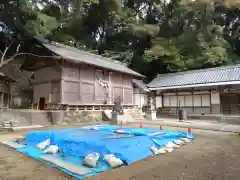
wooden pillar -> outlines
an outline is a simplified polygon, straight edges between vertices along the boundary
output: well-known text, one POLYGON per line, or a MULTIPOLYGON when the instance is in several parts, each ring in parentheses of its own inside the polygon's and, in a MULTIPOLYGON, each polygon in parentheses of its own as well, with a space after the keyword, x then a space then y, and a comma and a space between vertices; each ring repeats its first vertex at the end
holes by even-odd
POLYGON ((4 93, 2 91, 1 96, 1 105, 3 111, 4 108, 4 93))
MULTIPOLYGON (((93 100, 95 105, 96 103, 96 86, 97 88, 96 84, 98 83, 98 84, 100 83, 96 81, 98 81, 96 75, 97 77, 97 71, 96 73, 97 69, 95 67, 94 69, 94 73, 93 71, 94 75, 94 90, 93 95, 94 93, 93 100)), ((80 95, 80 90, 79 93, 80 95)), ((104 93, 105 93, 105 92, 104 91, 104 93)))
POLYGON ((164 108, 164 95, 163 91, 161 92, 162 100, 161 98, 162 102, 162 108, 164 108))
POLYGON ((10 102, 10 90, 11 84, 9 82, 9 93, 7 93, 7 99, 8 97, 7 101, 7 105, 9 109, 10 108, 10 104, 9 106, 10 102))
POLYGON ((124 99, 124 92, 125 88, 123 84, 122 86, 122 104, 124 105, 125 104, 124 99))
POLYGON ((156 104, 156 93, 157 95, 156 91, 154 91, 152 96, 153 98, 153 102, 155 110, 157 109, 156 104))
POLYGON ((9 108, 12 108, 12 98, 13 100, 12 95, 12 84, 10 84, 10 103, 9 108))
POLYGON ((122 97, 121 104, 124 105, 125 104, 124 99, 124 88, 125 90, 124 83, 124 76, 123 75, 119 76, 121 77, 121 81, 122 93, 122 97))
POLYGON ((176 89, 175 96, 176 94, 177 104, 176 113, 177 115, 180 108, 179 96, 177 95, 179 94, 177 90, 176 89))
POLYGON ((210 93, 209 97, 210 101, 210 114, 212 114, 212 99, 211 95, 212 91, 213 90, 209 89, 209 93, 210 93))
POLYGON ((9 109, 10 105, 10 94, 8 92, 7 96, 8 100, 7 98, 7 106, 9 109))
MULTIPOLYGON (((49 99, 45 100, 45 103, 47 107, 44 107, 48 109, 49 107, 49 103, 52 103, 52 99, 51 86, 51 81, 49 81, 48 84, 48 98, 49 99)), ((50 108, 52 108, 51 106, 50 108)), ((55 103, 55 102, 54 101, 54 103, 55 103)))
POLYGON ((112 88, 111 75, 113 73, 109 72, 108 74, 109 78, 108 76, 109 86, 109 93, 108 91, 109 95, 109 104, 112 104, 112 88))
POLYGON ((192 109, 194 113, 194 90, 193 87, 191 92, 192 94, 192 109))

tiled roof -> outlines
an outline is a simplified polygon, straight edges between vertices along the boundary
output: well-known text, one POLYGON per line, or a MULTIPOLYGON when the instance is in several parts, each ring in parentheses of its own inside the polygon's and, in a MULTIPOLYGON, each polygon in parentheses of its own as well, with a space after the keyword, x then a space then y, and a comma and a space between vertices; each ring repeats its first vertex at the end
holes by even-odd
POLYGON ((147 85, 150 88, 157 88, 161 89, 174 87, 181 86, 185 86, 192 85, 192 87, 200 85, 209 84, 213 83, 217 85, 217 84, 227 82, 229 85, 232 82, 236 83, 238 80, 240 85, 240 65, 231 65, 233 66, 229 66, 214 68, 205 69, 189 71, 177 73, 164 74, 160 74, 147 85))
POLYGON ((146 85, 142 80, 133 79, 133 83, 139 88, 146 92, 149 92, 150 91, 146 85))
POLYGON ((76 63, 85 63, 91 65, 108 69, 124 73, 129 74, 140 77, 144 77, 144 76, 130 69, 124 65, 120 62, 109 58, 102 57, 102 56, 87 52, 88 51, 81 50, 74 47, 69 46, 54 42, 51 42, 45 39, 37 38, 36 38, 41 44, 54 53, 76 63))

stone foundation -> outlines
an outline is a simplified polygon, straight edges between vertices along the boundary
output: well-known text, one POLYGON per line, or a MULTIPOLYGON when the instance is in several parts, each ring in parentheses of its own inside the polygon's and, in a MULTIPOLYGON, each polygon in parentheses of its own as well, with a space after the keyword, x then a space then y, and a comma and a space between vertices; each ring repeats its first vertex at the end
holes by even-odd
POLYGON ((19 126, 40 125, 46 126, 57 125, 61 125, 81 123, 95 122, 102 121, 102 111, 76 111, 54 110, 45 110, 41 111, 35 110, 7 110, 0 112, 0 127, 10 127, 19 126))

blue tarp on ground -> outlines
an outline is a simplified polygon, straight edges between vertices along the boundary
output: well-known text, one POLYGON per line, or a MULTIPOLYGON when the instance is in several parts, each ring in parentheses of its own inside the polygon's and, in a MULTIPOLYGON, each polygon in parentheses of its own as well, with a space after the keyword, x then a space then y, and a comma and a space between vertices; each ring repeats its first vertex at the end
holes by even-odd
MULTIPOLYGON (((162 147, 168 143, 178 139, 187 137, 193 139, 194 137, 188 133, 168 131, 169 130, 158 130, 143 128, 124 128, 120 126, 102 125, 95 126, 86 127, 78 128, 70 128, 66 129, 36 132, 33 132, 26 135, 26 139, 24 143, 28 146, 17 150, 22 152, 34 158, 39 159, 40 156, 44 154, 43 151, 36 149, 35 146, 39 143, 44 141, 47 139, 51 139, 51 145, 58 145, 60 150, 59 155, 54 155, 60 158, 75 164, 82 165, 83 158, 88 154, 94 152, 100 152, 101 158, 98 164, 97 168, 93 168, 94 173, 89 175, 94 175, 97 173, 110 169, 110 167, 103 161, 103 156, 107 154, 113 154, 117 157, 121 159, 127 164, 129 164, 147 157, 153 154, 149 148, 153 146, 162 147), (124 130, 121 134, 117 133, 116 134, 116 130, 124 130)), ((80 179, 84 178, 84 177, 71 174, 72 173, 62 169, 66 172, 80 179)))

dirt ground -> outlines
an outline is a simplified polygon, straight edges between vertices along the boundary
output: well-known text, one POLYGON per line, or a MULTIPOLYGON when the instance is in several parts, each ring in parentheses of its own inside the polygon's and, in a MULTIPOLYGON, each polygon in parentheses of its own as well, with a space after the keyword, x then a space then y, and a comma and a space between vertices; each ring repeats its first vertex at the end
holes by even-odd
MULTIPOLYGON (((174 152, 165 155, 153 156, 125 167, 102 173, 94 177, 87 178, 86 180, 156 180, 232 180, 236 180, 240 178, 240 136, 236 136, 229 134, 209 131, 193 130, 197 138, 193 143, 182 147, 174 152)), ((11 149, 3 145, 0 145, 0 180, 73 180, 73 178, 55 168, 46 165, 35 160, 29 158, 23 154, 18 153, 11 149)), ((0 136, 6 135, 1 133, 0 136)))

